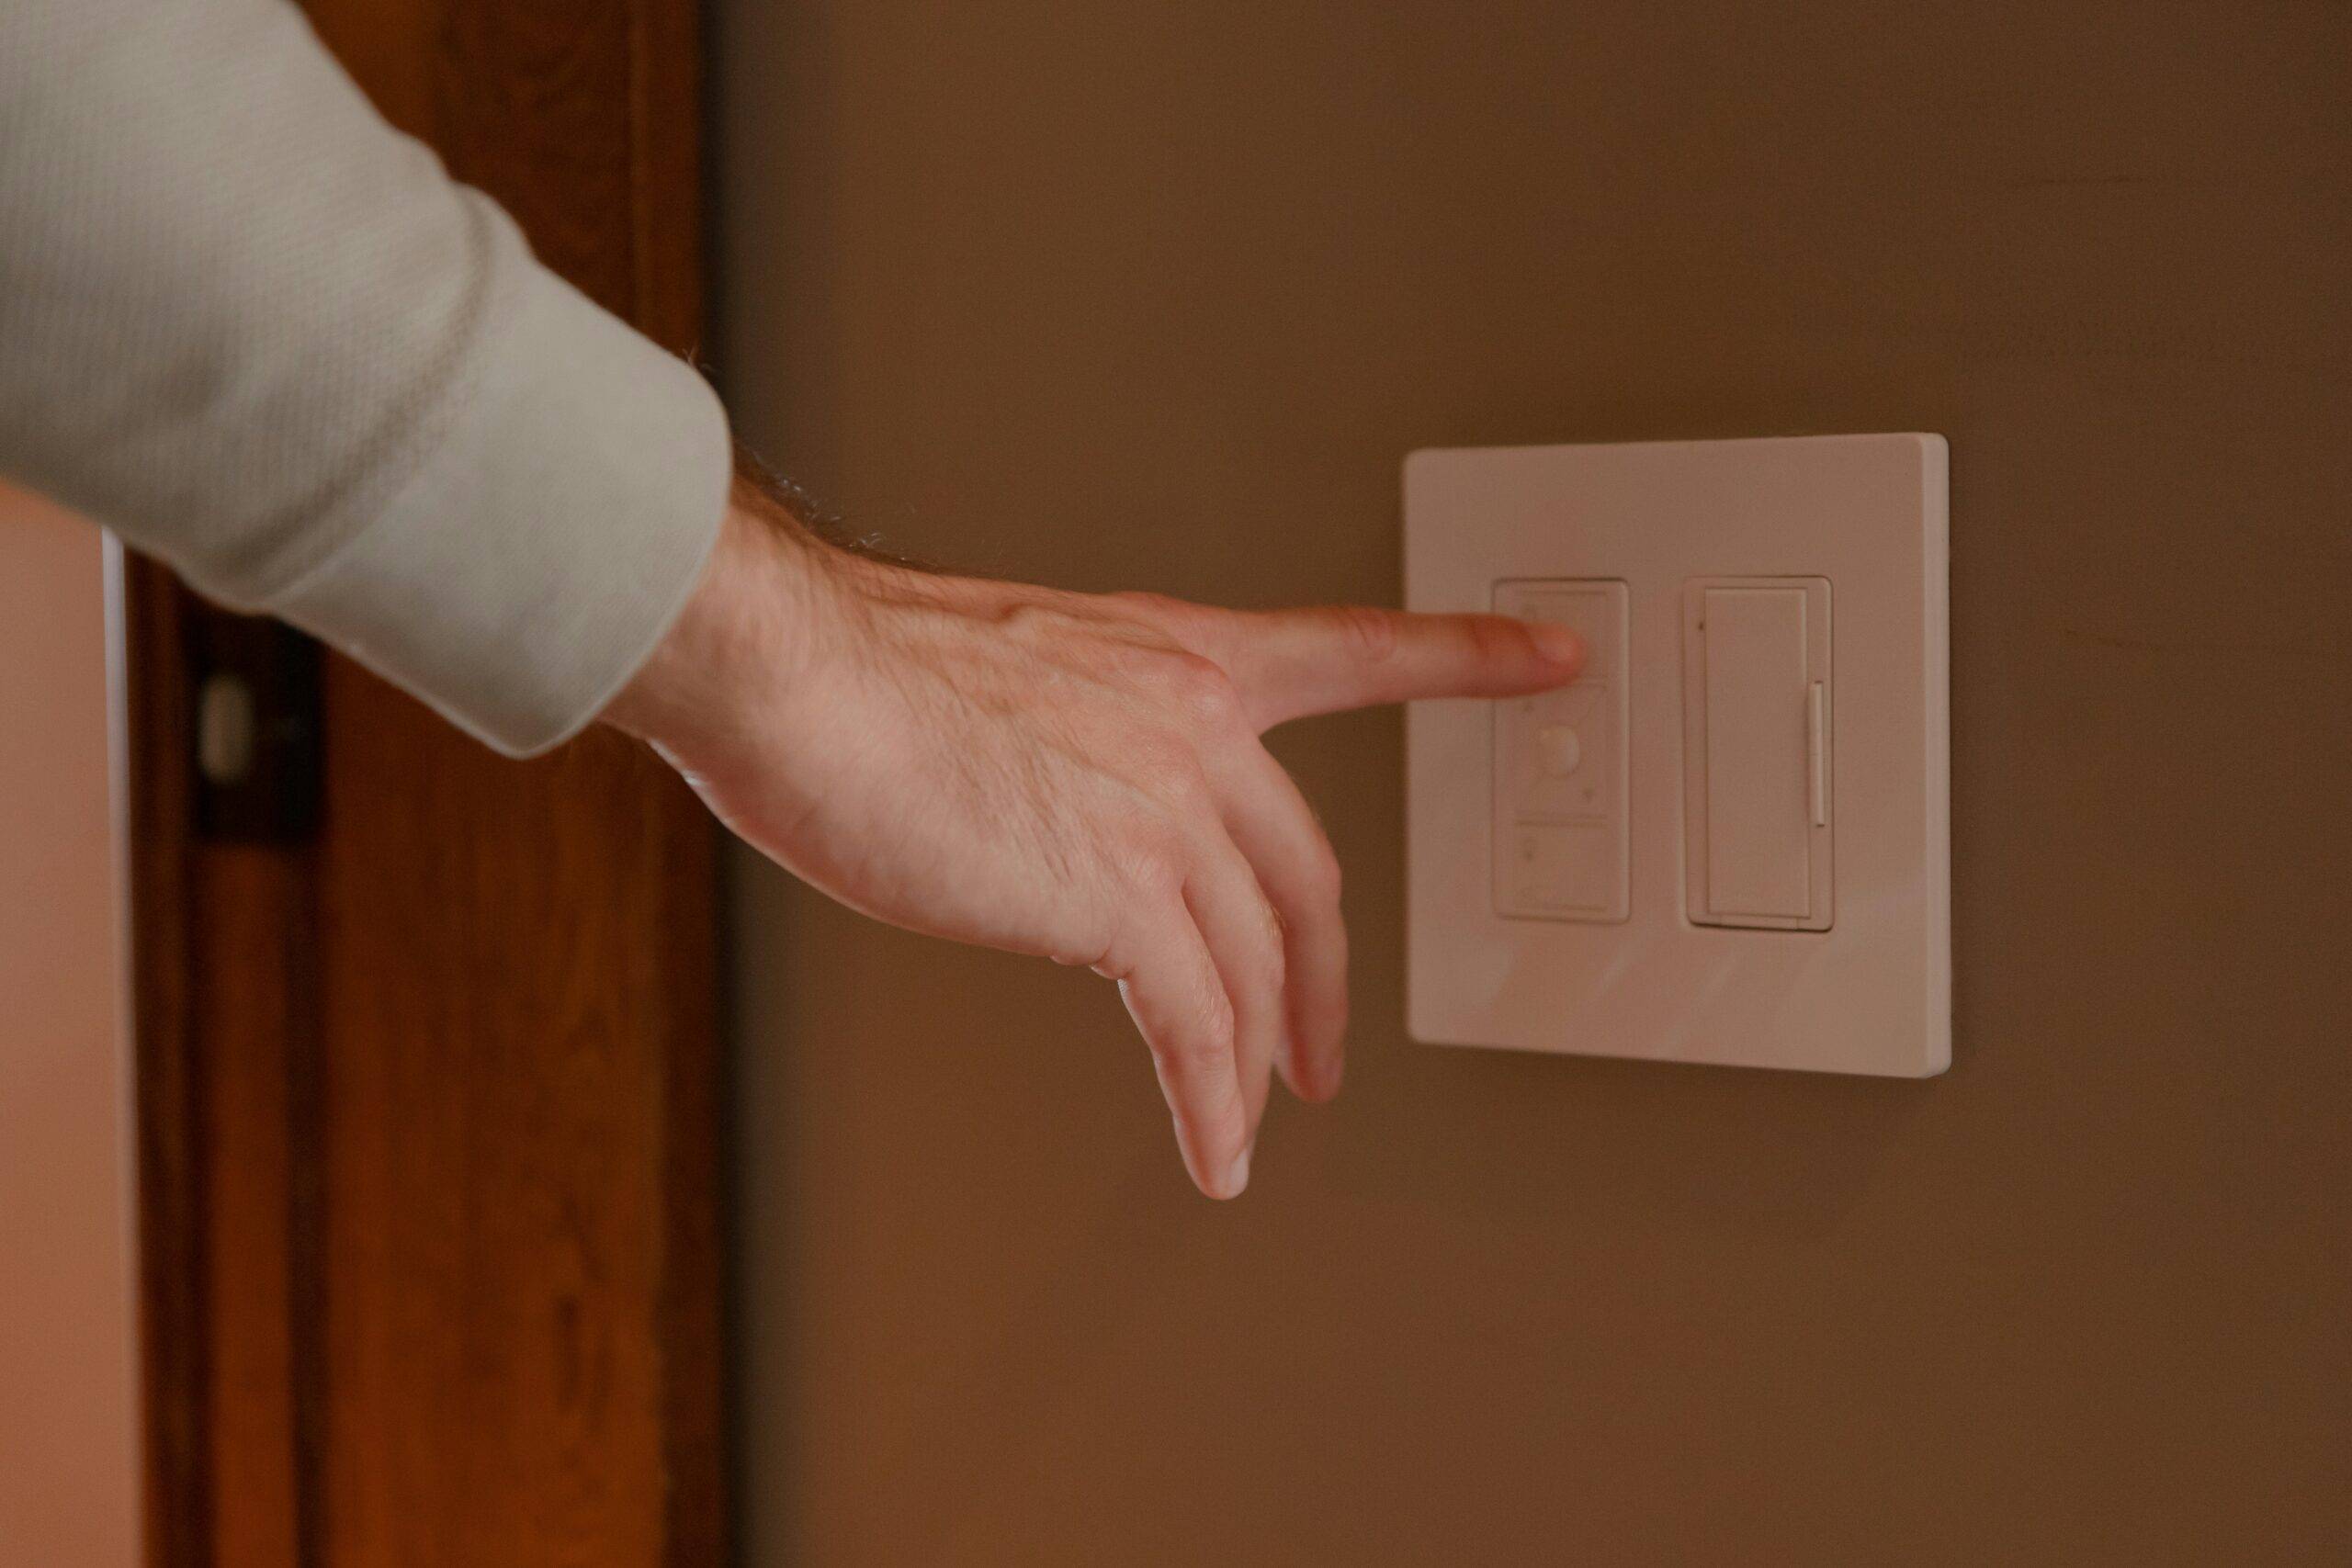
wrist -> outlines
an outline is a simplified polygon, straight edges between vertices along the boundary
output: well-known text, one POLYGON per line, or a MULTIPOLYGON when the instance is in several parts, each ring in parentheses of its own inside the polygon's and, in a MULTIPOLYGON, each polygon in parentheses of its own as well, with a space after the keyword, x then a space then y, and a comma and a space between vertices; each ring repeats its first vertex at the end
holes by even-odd
POLYGON ((764 694, 795 684, 808 663, 829 547, 808 532, 776 498, 739 471, 730 490, 719 533, 695 587, 672 626, 639 671, 600 715, 602 720, 676 757, 724 734, 763 708, 764 694))

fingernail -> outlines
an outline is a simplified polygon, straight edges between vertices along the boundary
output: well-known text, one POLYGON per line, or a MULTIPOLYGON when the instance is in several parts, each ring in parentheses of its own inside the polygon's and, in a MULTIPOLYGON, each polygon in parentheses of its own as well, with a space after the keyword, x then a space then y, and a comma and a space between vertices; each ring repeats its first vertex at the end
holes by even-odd
POLYGON ((1223 1196, 1229 1199, 1239 1196, 1247 1189, 1254 1144, 1245 1146, 1227 1169, 1223 1196))
POLYGON ((1584 641, 1577 633, 1566 626, 1546 622, 1530 622, 1531 636, 1540 652, 1552 662, 1566 664, 1579 661, 1584 654, 1584 641))

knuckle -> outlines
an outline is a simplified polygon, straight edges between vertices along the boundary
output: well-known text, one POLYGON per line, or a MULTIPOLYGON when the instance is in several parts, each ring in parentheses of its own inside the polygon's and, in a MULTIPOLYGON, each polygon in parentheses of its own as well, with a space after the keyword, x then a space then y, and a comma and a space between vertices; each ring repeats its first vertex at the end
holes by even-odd
POLYGON ((1119 855, 1125 880, 1135 893, 1157 906, 1180 897, 1189 874, 1189 855, 1183 836, 1170 821, 1147 818, 1129 829, 1119 855))
POLYGON ((1181 766, 1171 770, 1170 776, 1169 800, 1182 820, 1194 832, 1216 821, 1218 815, 1216 794, 1198 755, 1188 750, 1181 766))
POLYGON ((1126 591, 1108 596, 1119 608, 1162 637, 1171 639, 1181 648, 1196 650, 1205 643, 1214 644, 1227 613, 1173 596, 1144 591, 1126 591))
POLYGON ((1225 730, 1239 720, 1242 709, 1238 694, 1222 668, 1210 660, 1190 653, 1179 653, 1170 656, 1168 682, 1172 697, 1186 719, 1195 726, 1213 730, 1225 730))
POLYGON ((1237 1026, 1234 1008, 1223 989, 1212 989, 1203 1004, 1198 1037, 1200 1052, 1207 1059, 1213 1061, 1227 1058, 1232 1055, 1237 1026))
POLYGON ((1194 1018, 1187 1021, 1190 1026, 1172 1031, 1156 1048, 1172 1063, 1195 1074, 1217 1068, 1232 1056, 1235 1023, 1232 1006, 1220 990, 1203 997, 1194 1018))
POLYGON ((1367 662, 1382 662, 1394 656, 1399 643, 1399 629, 1395 614, 1374 606, 1341 606, 1330 612, 1341 639, 1354 656, 1367 662))
POLYGON ((1287 987, 1288 964, 1280 924, 1269 911, 1265 939, 1259 945, 1258 964, 1260 984, 1270 992, 1280 993, 1287 987))
POLYGON ((1004 631, 1025 640, 1040 642, 1053 640, 1067 635, 1076 620, 1065 608, 1046 599, 1023 597, 1002 606, 995 612, 995 623, 1004 631))
POLYGON ((1129 590, 1106 595, 1110 602, 1150 621, 1161 622, 1178 619, 1191 607, 1181 601, 1167 595, 1150 592, 1129 590))
POLYGON ((1123 964, 1116 924, 1106 908, 1073 929, 1060 934, 1046 947, 1046 955, 1057 965, 1090 969, 1108 979, 1125 979, 1127 965, 1123 964))
POLYGON ((1133 748, 1133 780, 1141 794, 1160 818, 1154 829, 1182 842, 1198 831, 1203 818, 1216 815, 1215 795, 1197 749, 1181 735, 1169 734, 1139 739, 1133 748))

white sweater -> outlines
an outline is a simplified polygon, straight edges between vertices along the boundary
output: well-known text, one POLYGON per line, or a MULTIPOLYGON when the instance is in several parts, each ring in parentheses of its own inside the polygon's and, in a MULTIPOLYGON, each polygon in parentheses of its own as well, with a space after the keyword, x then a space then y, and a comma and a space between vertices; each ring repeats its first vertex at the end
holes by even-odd
POLYGON ((730 466, 726 418, 704 380, 540 266, 504 212, 447 177, 429 151, 384 124, 285 0, 0 0, 0 470, 104 522, 221 602, 284 615, 358 658, 503 750, 525 754, 556 743, 589 721, 645 658, 690 590, 717 532, 730 466))

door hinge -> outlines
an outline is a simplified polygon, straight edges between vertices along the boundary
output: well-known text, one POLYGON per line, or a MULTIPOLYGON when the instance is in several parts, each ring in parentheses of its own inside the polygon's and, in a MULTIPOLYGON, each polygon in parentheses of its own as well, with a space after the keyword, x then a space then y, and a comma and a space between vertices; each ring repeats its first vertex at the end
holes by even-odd
POLYGON ((196 832, 199 838, 219 842, 288 843, 307 840, 316 829, 322 803, 321 651, 316 641, 275 621, 206 608, 192 616, 189 670, 196 832))

